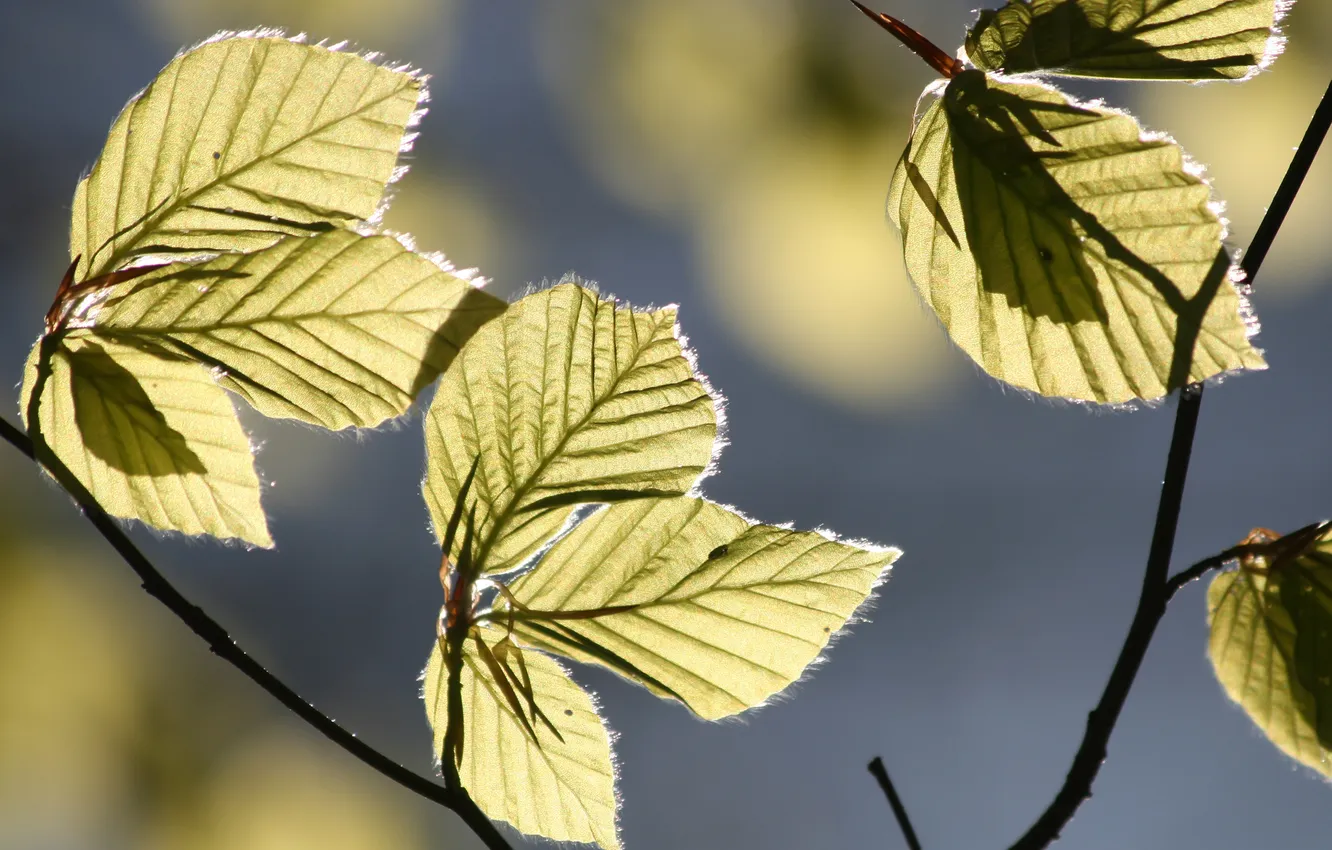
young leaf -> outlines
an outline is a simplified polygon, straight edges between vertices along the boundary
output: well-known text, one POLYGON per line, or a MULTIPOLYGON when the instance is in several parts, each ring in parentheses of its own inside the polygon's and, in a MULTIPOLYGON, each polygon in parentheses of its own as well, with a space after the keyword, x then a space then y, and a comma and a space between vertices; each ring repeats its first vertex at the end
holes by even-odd
POLYGON ((226 392, 217 386, 207 369, 199 364, 157 355, 77 331, 61 339, 37 343, 27 364, 22 391, 22 415, 40 453, 52 452, 111 516, 141 520, 154 528, 238 539, 264 548, 273 545, 260 503, 260 485, 254 469, 252 451, 226 392), (28 418, 38 382, 42 385, 39 409, 40 429, 28 418), (43 367, 42 348, 53 349, 43 367))
POLYGON ((70 238, 71 258, 83 257, 80 280, 95 277, 145 255, 170 257, 261 249, 286 234, 307 235, 372 218, 380 203, 424 95, 423 80, 418 75, 377 65, 361 57, 275 37, 241 35, 212 40, 175 58, 117 118, 98 161, 78 186, 73 203, 70 238))
POLYGON ((220 369, 222 385, 235 391, 266 416, 295 418, 330 429, 372 426, 406 411, 418 393, 448 367, 458 349, 478 327, 501 312, 506 304, 386 236, 367 236, 338 229, 306 239, 290 237, 254 254, 225 254, 209 262, 191 266, 175 264, 113 290, 93 316, 97 333, 126 341, 147 341, 220 369))
POLYGON ((1175 388, 1233 370, 1266 366, 1250 343, 1246 304, 1232 281, 1231 263, 1221 241, 1225 228, 1210 203, 1210 190, 1173 141, 1145 134, 1130 116, 1099 106, 1078 103, 1042 84, 1005 82, 968 70, 949 82, 923 115, 895 173, 887 212, 902 234, 909 274, 956 343, 993 377, 1043 395, 1106 403, 1161 398, 1175 388))
POLYGON ((1277 25, 1290 3, 1285 0, 1030 0, 1011 0, 1001 9, 984 11, 966 39, 966 52, 974 64, 982 70, 1009 73, 1048 71, 1070 76, 1173 80, 1244 80, 1269 64, 1281 50, 1282 40, 1275 35, 1277 25))
POLYGON ((1209 656, 1221 685, 1278 748, 1291 757, 1327 776, 1332 776, 1332 532, 1327 532, 1307 553, 1279 561, 1243 563, 1238 570, 1222 573, 1213 580, 1208 593, 1210 635, 1209 656))
POLYGON ((553 536, 578 503, 685 492, 692 487, 711 461, 717 427, 713 400, 706 385, 696 376, 677 336, 674 307, 641 313, 600 298, 591 290, 569 283, 527 296, 477 333, 442 379, 426 421, 427 470, 423 490, 438 536, 443 534, 460 485, 478 454, 480 458, 473 494, 478 504, 478 562, 488 574, 513 568, 553 536))
MULTIPOLYGON (((480 657, 472 640, 466 644, 462 674, 464 749, 458 775, 471 796, 487 816, 508 822, 521 832, 560 841, 595 843, 609 850, 619 848, 616 821, 618 801, 614 788, 615 770, 610 751, 610 737, 590 696, 571 680, 559 663, 536 650, 522 653, 533 700, 563 738, 562 742, 543 722, 530 724, 536 740, 529 734, 528 724, 517 714, 480 657)), ((424 703, 433 729, 436 758, 444 758, 444 736, 448 721, 446 665, 437 641, 422 677, 424 703)), ((494 627, 477 627, 483 643, 492 647, 504 638, 505 630, 494 627)))
MULTIPOLYGON (((536 567, 510 584, 516 635, 526 643, 582 661, 603 664, 665 696, 676 697, 704 719, 718 719, 758 705, 795 682, 865 600, 900 553, 897 549, 872 549, 835 542, 822 534, 753 524, 735 512, 700 498, 678 497, 610 505, 585 520, 544 555, 536 567)), ((495 619, 502 623, 508 615, 500 610, 495 619)))

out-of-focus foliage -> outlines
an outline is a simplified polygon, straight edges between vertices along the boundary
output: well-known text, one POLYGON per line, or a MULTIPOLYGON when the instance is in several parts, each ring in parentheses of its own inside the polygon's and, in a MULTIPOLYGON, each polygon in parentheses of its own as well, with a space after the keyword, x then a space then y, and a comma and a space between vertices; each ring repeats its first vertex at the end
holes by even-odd
POLYGON ((440 386, 427 418, 425 498, 446 558, 439 571, 445 594, 422 693, 434 734, 435 752, 472 792, 482 811, 527 833, 618 848, 610 745, 593 703, 544 651, 605 667, 663 697, 677 699, 706 720, 723 718, 759 705, 797 680, 862 604, 899 554, 898 550, 833 540, 828 535, 755 524, 731 509, 688 495, 713 459, 717 404, 679 341, 674 308, 639 313, 571 282, 527 296, 474 336, 440 386), (573 509, 598 502, 607 505, 581 522, 573 509))
POLYGON ((145 20, 171 45, 203 39, 220 30, 242 31, 260 27, 281 28, 291 33, 306 32, 316 39, 353 37, 356 43, 371 49, 407 53, 424 60, 422 51, 438 53, 448 49, 458 6, 457 0, 379 0, 369 3, 358 0, 136 0, 145 20))
POLYGON ((264 415, 296 419, 327 428, 372 427, 400 414, 449 364, 464 340, 505 306, 438 261, 371 230, 388 184, 403 172, 396 164, 425 96, 422 77, 351 54, 274 37, 230 35, 177 56, 121 113, 95 166, 77 187, 71 216, 70 265, 25 371, 20 407, 42 461, 65 486, 76 489, 68 474, 113 516, 142 520, 153 527, 271 546, 251 450, 224 387, 240 395, 264 415))
MULTIPOLYGON (((27 541, 8 522, 0 531, 0 729, 0 848, 131 847, 151 850, 359 850, 376 845, 406 850, 422 846, 414 815, 401 796, 354 761, 314 739, 222 665, 135 586, 127 570, 109 554, 92 555, 77 546, 27 541)), ((23 513, 10 502, 5 516, 23 513)))
POLYGON ((922 310, 905 277, 898 240, 883 226, 884 190, 909 129, 910 105, 921 68, 908 53, 886 48, 855 14, 838 14, 793 0, 626 0, 614 3, 571 2, 543 8, 537 26, 551 88, 587 165, 623 200, 686 224, 702 264, 703 288, 730 329, 764 362, 775 365, 811 391, 858 408, 912 407, 946 390, 949 366, 935 323, 922 310))
MULTIPOLYGON (((1332 531, 1325 531, 1319 539, 1294 541, 1297 548, 1268 557, 1243 557, 1239 569, 1219 574, 1213 581, 1208 591, 1209 656, 1221 685, 1278 748, 1291 757, 1325 775, 1332 776, 1332 531)), ((1255 533, 1249 541, 1264 542, 1271 538, 1279 548, 1282 541, 1255 533)), ((1299 531, 1285 539, 1299 537, 1299 531)))
POLYGON ((520 229, 512 214, 474 176, 445 169, 426 172, 414 164, 410 178, 390 187, 392 203, 381 220, 385 232, 406 235, 417 250, 427 252, 443 251, 448 263, 459 269, 484 270, 488 291, 509 291, 517 284, 516 271, 524 265, 524 241, 508 237, 520 229))

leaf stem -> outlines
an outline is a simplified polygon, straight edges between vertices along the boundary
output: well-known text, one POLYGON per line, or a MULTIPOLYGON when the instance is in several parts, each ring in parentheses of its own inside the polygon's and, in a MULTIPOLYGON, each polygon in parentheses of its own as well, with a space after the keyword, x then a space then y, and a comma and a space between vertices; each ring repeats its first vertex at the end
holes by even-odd
MULTIPOLYGON (((1100 701, 1088 716, 1086 732, 1064 782, 1051 803, 1026 833, 1011 846, 1011 850, 1043 850, 1055 841, 1081 805, 1091 794, 1091 787, 1106 756, 1107 744, 1167 603, 1181 586, 1225 562, 1212 557, 1170 579, 1168 571, 1203 394, 1203 386, 1195 383, 1181 390, 1163 484, 1139 602, 1130 629, 1100 701)), ((1332 123, 1332 82, 1327 88, 1265 216, 1240 265, 1249 283, 1254 281, 1332 123)))
POLYGON ((868 764, 868 770, 876 779, 885 796, 902 832, 909 850, 923 850, 914 830, 904 806, 894 787, 881 757, 877 756, 868 764))
MULTIPOLYGON (((140 578, 143 589, 163 604, 203 640, 214 654, 232 665, 271 696, 328 739, 384 776, 411 791, 454 812, 465 822, 489 850, 511 850, 510 845, 462 787, 448 788, 409 770, 362 741, 310 704, 236 645, 225 629, 203 610, 190 602, 157 570, 76 478, 47 452, 44 460, 52 475, 73 499, 82 513, 140 578)), ((0 437, 31 459, 35 459, 34 446, 28 435, 0 416, 0 437)))
POLYGON ((1228 562, 1239 559, 1247 555, 1262 555, 1271 548, 1265 544, 1241 544, 1205 559, 1171 577, 1166 583, 1164 594, 1168 603, 1180 589, 1210 572, 1224 567, 1228 562))

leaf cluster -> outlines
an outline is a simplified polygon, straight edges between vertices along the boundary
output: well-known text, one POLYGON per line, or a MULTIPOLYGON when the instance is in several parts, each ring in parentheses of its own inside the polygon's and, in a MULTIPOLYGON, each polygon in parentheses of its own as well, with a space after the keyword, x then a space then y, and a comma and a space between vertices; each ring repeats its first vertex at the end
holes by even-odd
POLYGON ((964 47, 974 67, 944 63, 881 15, 879 20, 948 77, 926 89, 909 143, 894 174, 887 214, 901 231, 907 268, 915 284, 953 339, 987 373, 1020 389, 1052 397, 1108 404, 1156 400, 1181 387, 1238 370, 1266 368, 1261 354, 1249 341, 1257 329, 1240 272, 1224 242, 1226 227, 1201 171, 1169 137, 1144 131, 1130 115, 1097 103, 1081 103, 1041 80, 1010 75, 1094 76, 1113 79, 1244 80, 1271 62, 1282 46, 1275 30, 1286 5, 1267 0, 1013 0, 1000 9, 982 13, 964 47))
POLYGON ((388 184, 402 173, 397 156, 409 147, 425 98, 424 78, 404 68, 385 67, 361 56, 259 33, 217 38, 179 56, 116 119, 102 154, 76 190, 71 218, 69 267, 26 367, 19 408, 46 468, 73 477, 110 513, 164 530, 234 539, 271 547, 252 450, 226 391, 232 391, 262 413, 331 429, 372 427, 400 414, 447 367, 467 337, 506 306, 445 264, 373 229, 388 184))

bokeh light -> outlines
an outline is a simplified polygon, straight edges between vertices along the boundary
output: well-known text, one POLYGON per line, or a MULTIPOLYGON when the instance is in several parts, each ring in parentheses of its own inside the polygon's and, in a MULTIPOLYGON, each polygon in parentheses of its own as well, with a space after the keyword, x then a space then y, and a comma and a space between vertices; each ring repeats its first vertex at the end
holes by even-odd
POLYGON ((137 0, 145 22, 170 44, 196 42, 222 30, 244 31, 260 27, 281 29, 289 33, 308 33, 314 40, 351 41, 362 49, 395 53, 411 48, 413 65, 437 64, 448 51, 456 0, 283 0, 137 0))
POLYGON ((906 276, 896 238, 883 212, 893 168, 909 134, 913 84, 898 80, 929 80, 918 60, 893 47, 855 15, 825 15, 788 0, 632 0, 549 12, 540 28, 551 88, 566 105, 569 127, 591 169, 623 200, 655 213, 678 218, 689 228, 705 279, 704 287, 728 327, 762 362, 781 370, 807 390, 860 409, 910 409, 947 393, 947 376, 963 364, 945 345, 937 323, 921 308, 906 276))
POLYGON ((417 250, 441 254, 457 269, 476 269, 480 276, 503 283, 511 280, 515 269, 521 266, 521 241, 504 238, 515 229, 503 210, 497 208, 492 195, 483 192, 463 174, 414 168, 391 188, 390 203, 382 219, 382 226, 391 232, 409 234, 417 250))

